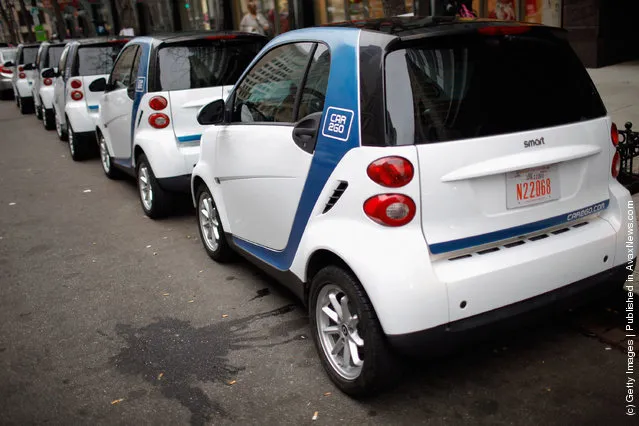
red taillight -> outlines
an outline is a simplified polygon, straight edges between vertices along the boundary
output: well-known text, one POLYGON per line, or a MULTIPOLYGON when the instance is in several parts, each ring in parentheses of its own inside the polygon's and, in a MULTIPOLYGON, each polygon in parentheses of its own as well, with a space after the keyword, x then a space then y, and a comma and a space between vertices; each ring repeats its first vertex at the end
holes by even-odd
POLYGON ((621 166, 620 156, 618 152, 615 152, 614 156, 613 157, 611 170, 612 176, 613 178, 617 178, 620 172, 621 166))
POLYGON ((414 175, 414 168, 410 161, 402 157, 394 156, 390 156, 381 158, 373 162, 368 166, 367 171, 368 176, 375 182, 382 186, 394 188, 402 187, 410 182, 414 175))
POLYGON ((24 72, 20 72, 18 75, 18 76, 20 79, 24 79, 26 78, 26 74, 24 72))
POLYGON ((477 30, 480 34, 493 36, 500 35, 508 35, 521 34, 530 31, 530 27, 526 26, 490 26, 488 27, 482 27, 477 30))
POLYGON ((167 107, 168 103, 167 99, 162 96, 155 96, 149 100, 149 107, 153 109, 154 110, 158 111, 162 110, 167 107))
POLYGON ((2 73, 11 74, 14 72, 11 69, 0 66, 0 72, 2 73))
POLYGON ((238 37, 235 35, 212 35, 210 36, 206 36, 205 39, 210 40, 221 40, 234 39, 238 37))
POLYGON ((74 89, 78 89, 82 87, 82 82, 79 80, 72 80, 70 83, 71 87, 74 89))
POLYGON ((364 204, 364 212, 374 221, 380 224, 388 226, 401 226, 407 224, 414 218, 416 211, 416 206, 413 200, 407 196, 399 194, 385 194, 381 195, 377 195, 368 199, 364 204))
POLYGON ((617 127, 615 123, 612 123, 611 130, 611 139, 613 146, 617 146, 619 142, 619 135, 617 127))
POLYGON ((46 78, 43 80, 43 84, 46 86, 48 86, 52 85, 52 79, 50 78, 46 78))
POLYGON ((79 101, 83 99, 83 94, 81 91, 75 90, 71 92, 71 98, 76 101, 79 101))
POLYGON ((168 126, 170 122, 169 118, 166 114, 160 113, 154 113, 149 116, 149 117, 148 121, 151 126, 157 129, 162 129, 168 126))
POLYGON ((24 71, 24 67, 23 66, 19 66, 18 69, 19 73, 20 72, 24 71))

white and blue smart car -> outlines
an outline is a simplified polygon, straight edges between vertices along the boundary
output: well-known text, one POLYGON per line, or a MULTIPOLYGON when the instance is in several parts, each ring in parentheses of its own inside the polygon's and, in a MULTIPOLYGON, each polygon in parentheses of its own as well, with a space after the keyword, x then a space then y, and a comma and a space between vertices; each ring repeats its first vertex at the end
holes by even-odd
POLYGON ((538 309, 619 290, 634 267, 634 242, 627 244, 630 193, 615 180, 619 170, 618 135, 589 76, 569 46, 563 30, 523 24, 431 18, 396 18, 287 32, 271 41, 248 67, 225 102, 220 100, 203 107, 197 118, 203 124, 214 124, 203 134, 201 156, 192 174, 192 189, 203 247, 214 260, 224 261, 239 252, 287 285, 308 305, 313 336, 324 367, 340 389, 353 396, 375 391, 396 377, 395 351, 428 355, 463 336, 473 338, 503 322, 509 325, 538 309))
POLYGON ((55 127, 55 116, 53 108, 54 86, 55 77, 60 58, 64 49, 66 42, 55 43, 43 42, 40 46, 36 58, 35 65, 35 74, 32 86, 32 92, 35 108, 36 118, 41 119, 46 130, 53 130, 55 127))
MULTIPOLYGON (((99 101, 104 91, 104 79, 111 71, 115 59, 123 47, 129 40, 128 38, 107 38, 87 39, 71 41, 66 45, 60 56, 54 87, 53 108, 56 131, 60 140, 67 141, 72 159, 77 162, 84 159, 98 150, 95 137, 96 120, 98 116, 99 101)), ((43 72, 43 77, 48 77, 53 74, 53 70, 43 72)))
POLYGON ((222 33, 201 32, 152 37, 138 37, 127 44, 119 55, 109 78, 99 105, 99 117, 95 128, 104 172, 110 179, 119 176, 122 172, 137 177, 141 204, 145 214, 152 218, 159 218, 170 212, 172 198, 175 193, 189 193, 191 172, 198 159, 200 151, 200 139, 203 128, 197 121, 197 112, 204 105, 215 99, 223 99, 244 70, 267 41, 264 36, 234 32, 222 33))

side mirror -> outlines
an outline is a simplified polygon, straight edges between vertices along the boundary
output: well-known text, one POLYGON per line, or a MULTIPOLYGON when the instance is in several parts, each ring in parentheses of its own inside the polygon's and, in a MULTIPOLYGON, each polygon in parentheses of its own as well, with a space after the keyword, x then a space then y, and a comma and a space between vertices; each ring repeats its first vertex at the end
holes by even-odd
POLYGON ((41 77, 44 78, 54 78, 58 75, 55 74, 57 74, 54 68, 45 68, 41 73, 41 77))
POLYGON ((15 67, 15 63, 12 61, 7 61, 3 63, 2 66, 7 68, 14 67, 15 67))
POLYGON ((35 66, 35 64, 31 63, 29 64, 25 64, 23 67, 24 70, 26 71, 30 71, 36 69, 35 66))
POLYGON ((89 86, 89 91, 94 92, 103 92, 106 90, 107 84, 106 78, 102 77, 93 81, 89 86))
POLYGON ((222 99, 218 99, 204 106, 198 111, 197 118, 198 123, 202 125, 208 125, 219 124, 224 122, 225 114, 225 104, 222 99))

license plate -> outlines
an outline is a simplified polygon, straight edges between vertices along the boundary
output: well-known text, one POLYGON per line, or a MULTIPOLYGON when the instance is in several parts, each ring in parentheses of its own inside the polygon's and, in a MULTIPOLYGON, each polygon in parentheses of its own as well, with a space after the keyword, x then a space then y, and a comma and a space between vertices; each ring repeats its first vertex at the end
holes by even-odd
POLYGON ((546 166, 516 171, 507 174, 506 182, 507 196, 507 207, 509 209, 527 206, 557 199, 560 197, 559 190, 560 192, 557 165, 546 166))

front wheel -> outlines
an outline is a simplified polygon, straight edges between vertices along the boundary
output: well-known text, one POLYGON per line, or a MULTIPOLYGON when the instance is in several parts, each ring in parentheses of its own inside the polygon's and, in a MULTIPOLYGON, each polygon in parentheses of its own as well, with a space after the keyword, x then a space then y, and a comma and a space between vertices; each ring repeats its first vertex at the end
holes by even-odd
POLYGON ((400 369, 388 346, 383 332, 371 303, 361 285, 353 274, 337 266, 326 266, 313 277, 310 290, 309 315, 314 341, 322 363, 330 378, 342 392, 355 397, 373 394, 392 385, 399 375, 400 369))
POLYGON ((221 263, 226 263, 234 259, 234 253, 228 243, 223 228, 216 205, 208 188, 206 185, 202 185, 198 188, 196 197, 198 203, 197 208, 197 212, 198 228, 201 240, 208 255, 214 260, 221 263))
POLYGON ((42 119, 43 115, 43 108, 44 110, 41 100, 39 105, 35 105, 34 103, 35 114, 37 119, 40 120, 42 119))
POLYGON ((56 114, 54 109, 55 119, 55 123, 56 131, 60 140, 62 141, 66 141, 67 139, 67 134, 64 130, 62 123, 60 121, 58 114, 56 114))
POLYGON ((67 136, 69 148, 71 156, 74 161, 83 161, 86 157, 86 148, 79 139, 76 135, 67 119, 68 132, 68 136, 67 136))
POLYGON ((104 172, 106 176, 110 179, 118 179, 122 177, 122 173, 118 169, 114 167, 112 162, 112 158, 109 153, 105 138, 99 131, 98 134, 98 144, 100 156, 101 164, 104 172))
POLYGON ((144 212, 147 216, 153 219, 161 218, 166 216, 170 208, 171 200, 171 195, 161 188, 146 157, 143 153, 138 159, 137 176, 137 180, 141 204, 144 212))

